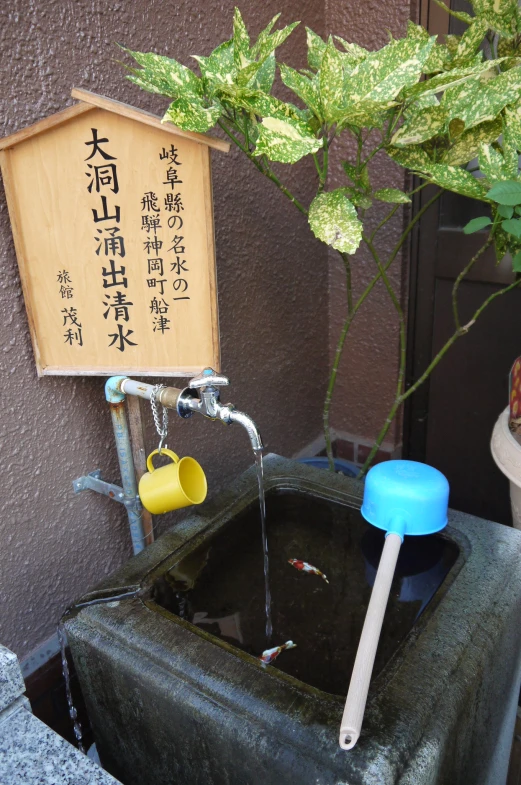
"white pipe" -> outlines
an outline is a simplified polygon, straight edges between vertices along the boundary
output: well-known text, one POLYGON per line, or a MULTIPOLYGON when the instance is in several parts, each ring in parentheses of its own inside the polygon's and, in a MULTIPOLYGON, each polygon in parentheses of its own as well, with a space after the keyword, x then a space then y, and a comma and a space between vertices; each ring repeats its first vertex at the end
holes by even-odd
POLYGON ((146 383, 136 381, 127 377, 121 382, 120 387, 122 393, 137 396, 151 401, 152 395, 152 391, 154 386, 146 383))

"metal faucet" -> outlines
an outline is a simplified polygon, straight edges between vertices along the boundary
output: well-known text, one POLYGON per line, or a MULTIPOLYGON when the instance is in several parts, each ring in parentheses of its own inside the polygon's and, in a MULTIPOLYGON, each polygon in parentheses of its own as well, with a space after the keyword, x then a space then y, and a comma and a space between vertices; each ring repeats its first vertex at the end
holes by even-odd
POLYGON ((229 385, 229 379, 210 368, 205 368, 200 375, 192 379, 189 386, 184 389, 152 385, 123 376, 114 376, 108 379, 105 386, 105 396, 110 405, 123 487, 102 480, 100 469, 73 480, 73 488, 76 493, 89 489, 106 495, 110 498, 125 505, 127 510, 134 553, 142 552, 146 542, 153 542, 153 529, 144 534, 143 521, 143 511, 138 493, 133 454, 125 408, 126 395, 156 401, 168 409, 175 409, 181 417, 187 418, 198 412, 209 419, 222 421, 227 424, 237 422, 246 429, 253 449, 256 453, 264 449, 261 436, 253 420, 246 414, 236 410, 232 404, 221 404, 219 387, 229 385))
POLYGON ((210 419, 222 421, 227 424, 236 422, 242 425, 247 431, 252 447, 255 452, 263 449, 262 439, 257 427, 251 418, 243 412, 239 411, 230 403, 224 404, 220 403, 220 387, 229 385, 229 379, 225 376, 216 372, 211 368, 205 368, 199 376, 193 378, 188 387, 181 391, 177 400, 177 413, 184 418, 190 418, 195 411, 210 419))

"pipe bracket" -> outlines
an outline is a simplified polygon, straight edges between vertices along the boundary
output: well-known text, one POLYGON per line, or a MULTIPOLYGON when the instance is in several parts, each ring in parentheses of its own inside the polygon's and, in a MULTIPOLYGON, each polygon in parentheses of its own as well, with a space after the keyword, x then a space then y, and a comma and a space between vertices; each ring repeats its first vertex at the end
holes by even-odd
POLYGON ((101 470, 98 469, 76 479, 72 483, 74 492, 79 493, 85 490, 92 490, 107 496, 113 500, 122 504, 128 509, 136 513, 140 514, 142 510, 142 506, 139 496, 131 497, 125 496, 123 488, 114 484, 101 480, 101 470))

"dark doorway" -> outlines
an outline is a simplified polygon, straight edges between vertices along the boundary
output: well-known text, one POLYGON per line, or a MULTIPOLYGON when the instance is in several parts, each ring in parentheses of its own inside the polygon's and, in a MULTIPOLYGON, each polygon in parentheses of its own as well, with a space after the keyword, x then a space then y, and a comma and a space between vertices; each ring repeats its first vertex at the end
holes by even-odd
MULTIPOLYGON (((495 300, 466 335, 458 340, 434 371, 429 381, 412 396, 405 411, 404 450, 406 456, 432 464, 446 474, 451 486, 451 507, 507 524, 511 523, 508 482, 494 464, 489 447, 491 432, 498 415, 508 403, 508 373, 515 358, 521 354, 521 291, 516 290, 495 300)), ((483 214, 483 206, 446 191, 420 222, 412 244, 409 310, 408 361, 408 382, 416 379, 454 330, 451 299, 452 286, 457 276, 483 242, 486 235, 480 234, 465 236, 461 230, 470 218, 483 214)), ((460 312, 463 324, 490 294, 513 281, 510 258, 496 266, 494 253, 490 252, 481 259, 459 289, 460 312)), ((419 209, 435 192, 428 187, 422 193, 414 209, 419 209)), ((453 0, 451 7, 468 11, 468 5, 453 0)), ((423 9, 423 23, 433 27, 432 20, 424 19, 429 7, 423 9)), ((460 33, 451 17, 449 32, 460 33)), ((438 26, 444 19, 436 13, 435 21, 438 26)))

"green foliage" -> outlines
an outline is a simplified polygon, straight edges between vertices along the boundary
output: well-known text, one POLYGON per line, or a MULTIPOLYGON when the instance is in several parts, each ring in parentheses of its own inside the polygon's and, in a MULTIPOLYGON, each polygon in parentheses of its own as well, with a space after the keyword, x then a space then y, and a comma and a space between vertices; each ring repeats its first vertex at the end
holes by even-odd
POLYGON ((506 180, 507 181, 498 182, 494 184, 487 194, 488 198, 502 205, 515 206, 521 204, 521 182, 506 180))
POLYGON ((508 233, 514 235, 517 239, 521 238, 521 220, 517 219, 508 219, 502 222, 502 228, 508 233))
POLYGON ((306 124, 290 117, 283 119, 277 117, 269 116, 264 118, 258 128, 259 136, 255 151, 259 154, 264 154, 272 161, 287 163, 294 163, 306 155, 317 151, 321 146, 321 142, 307 128, 306 124))
POLYGON ((362 225, 357 216, 356 209, 345 196, 341 188, 331 192, 323 192, 314 199, 309 209, 309 220, 310 226, 315 236, 338 251, 349 254, 354 253, 360 243, 362 234, 362 225))
POLYGON ((407 194, 396 188, 383 188, 385 189, 380 189, 373 193, 374 198, 380 201, 388 203, 399 204, 410 203, 411 199, 407 194))
POLYGON ((463 229, 464 234, 471 234, 481 230, 491 224, 492 220, 487 216, 483 216, 470 220, 463 229))
POLYGON ((467 233, 488 227, 495 240, 497 252, 515 250, 519 241, 518 220, 504 210, 521 204, 521 182, 518 172, 518 156, 521 149, 521 22, 516 0, 472 0, 473 14, 450 12, 468 26, 461 36, 447 36, 439 42, 420 26, 409 22, 406 35, 373 52, 335 35, 324 40, 307 27, 307 68, 300 70, 278 61, 278 51, 299 22, 277 29, 277 14, 253 42, 239 10, 235 10, 230 38, 206 56, 194 55, 199 73, 168 57, 125 50, 140 66, 131 70, 128 78, 144 90, 165 95, 172 100, 163 119, 191 131, 205 132, 217 125, 232 139, 262 172, 273 180, 307 214, 314 235, 343 253, 354 253, 362 239, 361 221, 374 200, 395 205, 410 202, 409 195, 392 187, 373 189, 369 162, 380 149, 411 172, 440 187, 491 204, 494 218, 469 222, 467 233), (271 167, 272 163, 294 164, 311 155, 317 172, 317 193, 307 209, 286 190, 271 167), (354 139, 354 157, 342 162, 347 183, 334 191, 325 191, 328 173, 329 149, 337 137, 345 134, 354 139), (277 68, 283 84, 294 94, 293 102, 275 97, 277 68), (485 37, 495 35, 494 47, 482 47, 485 37), (493 50, 499 57, 487 59, 493 50))
POLYGON ((512 262, 513 271, 519 273, 521 273, 521 251, 518 251, 514 256, 512 262))

